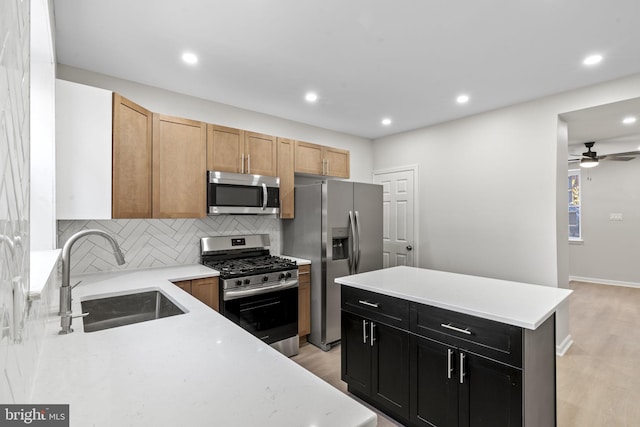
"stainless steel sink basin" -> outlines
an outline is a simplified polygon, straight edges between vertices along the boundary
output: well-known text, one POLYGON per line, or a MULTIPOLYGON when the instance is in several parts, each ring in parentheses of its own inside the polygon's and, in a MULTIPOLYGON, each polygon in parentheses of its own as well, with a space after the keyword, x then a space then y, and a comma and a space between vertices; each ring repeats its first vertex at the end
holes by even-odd
POLYGON ((165 294, 157 290, 151 290, 129 294, 98 298, 81 301, 82 312, 89 314, 83 317, 84 332, 93 332, 151 320, 183 314, 186 312, 169 299, 165 294))

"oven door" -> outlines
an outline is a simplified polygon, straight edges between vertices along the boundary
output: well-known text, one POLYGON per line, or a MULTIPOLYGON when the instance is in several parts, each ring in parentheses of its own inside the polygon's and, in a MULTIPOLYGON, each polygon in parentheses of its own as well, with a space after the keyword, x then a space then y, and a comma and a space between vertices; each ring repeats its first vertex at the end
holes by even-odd
POLYGON ((271 344, 297 335, 298 331, 298 286, 281 290, 229 300, 223 302, 223 315, 228 318, 266 343, 271 344))
POLYGON ((273 177, 219 172, 209 171, 207 194, 209 215, 228 214, 279 214, 279 178, 273 177))

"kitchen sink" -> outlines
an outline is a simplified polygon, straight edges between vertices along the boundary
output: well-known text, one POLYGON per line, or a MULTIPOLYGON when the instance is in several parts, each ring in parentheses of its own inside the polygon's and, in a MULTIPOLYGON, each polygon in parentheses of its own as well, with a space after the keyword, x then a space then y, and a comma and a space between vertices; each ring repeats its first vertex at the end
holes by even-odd
POLYGON ((82 313, 89 313, 83 317, 84 332, 92 332, 173 316, 182 314, 186 312, 169 299, 165 294, 158 290, 150 290, 141 292, 115 296, 103 297, 81 301, 82 313))

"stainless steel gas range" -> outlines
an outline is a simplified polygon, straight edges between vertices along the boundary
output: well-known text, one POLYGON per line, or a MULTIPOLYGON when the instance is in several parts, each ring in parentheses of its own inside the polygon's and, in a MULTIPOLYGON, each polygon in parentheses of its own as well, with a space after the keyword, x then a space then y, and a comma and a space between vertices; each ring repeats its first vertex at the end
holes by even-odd
POLYGON ((298 270, 295 262, 281 257, 271 255, 269 248, 270 244, 269 235, 258 235, 201 237, 201 263, 220 272, 220 313, 229 319, 287 356, 292 356, 298 353, 298 270))

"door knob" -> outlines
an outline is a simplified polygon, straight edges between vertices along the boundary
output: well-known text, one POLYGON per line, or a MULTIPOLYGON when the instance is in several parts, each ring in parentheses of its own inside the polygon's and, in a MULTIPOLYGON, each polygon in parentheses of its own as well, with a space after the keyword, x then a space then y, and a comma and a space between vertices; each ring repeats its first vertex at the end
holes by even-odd
POLYGON ((411 245, 407 245, 406 247, 407 251, 411 251, 413 249, 411 245))

